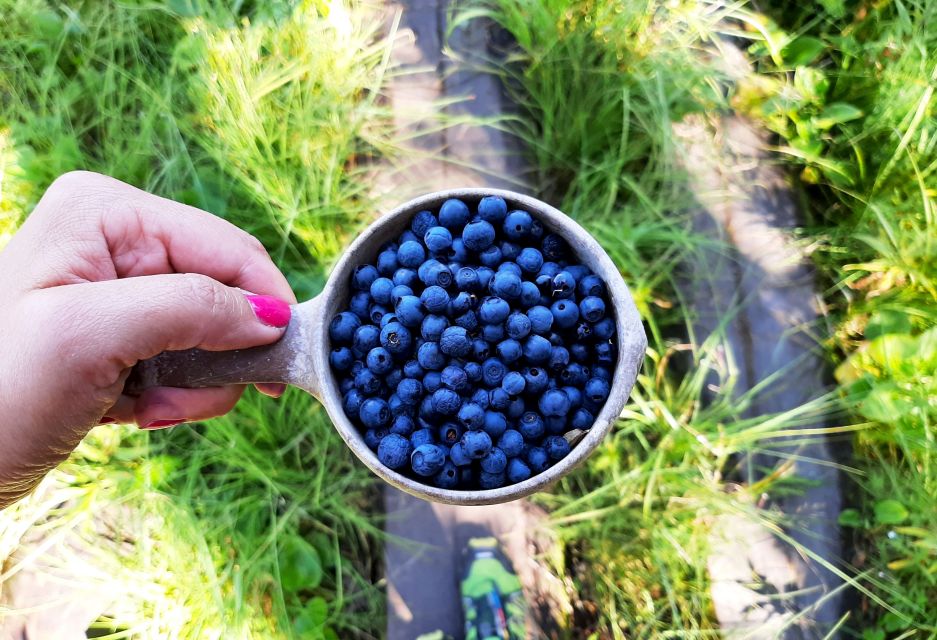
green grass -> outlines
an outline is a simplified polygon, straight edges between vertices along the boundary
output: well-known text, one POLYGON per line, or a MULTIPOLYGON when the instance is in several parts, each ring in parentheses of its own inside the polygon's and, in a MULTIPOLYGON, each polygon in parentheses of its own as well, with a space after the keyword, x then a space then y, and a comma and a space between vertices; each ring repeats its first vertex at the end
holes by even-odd
MULTIPOLYGON (((223 3, 182 0, 161 5, 110 1, 59 4, 1 0, 5 26, 0 51, 0 245, 57 174, 76 168, 95 170, 222 215, 261 238, 302 299, 316 293, 347 236, 372 214, 357 166, 391 150, 388 117, 376 100, 384 80, 387 46, 378 36, 378 16, 357 4, 275 2, 226 9, 223 3)), ((49 477, 39 494, 0 514, 0 585, 19 567, 10 558, 30 523, 46 532, 81 536, 99 547, 88 580, 122 596, 94 626, 109 637, 207 638, 254 637, 378 637, 383 630, 383 599, 375 585, 380 579, 374 480, 352 457, 315 401, 295 390, 278 402, 249 391, 234 413, 225 418, 167 433, 147 434, 123 427, 95 429, 68 463, 49 477), (101 546, 91 529, 92 515, 105 513, 121 543, 101 546)))

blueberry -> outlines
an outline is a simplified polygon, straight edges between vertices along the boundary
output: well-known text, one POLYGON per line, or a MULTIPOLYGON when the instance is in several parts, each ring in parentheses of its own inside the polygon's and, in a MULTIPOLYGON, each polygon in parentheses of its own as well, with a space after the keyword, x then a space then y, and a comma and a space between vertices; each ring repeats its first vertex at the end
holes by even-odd
POLYGON ((549 233, 544 235, 541 244, 541 250, 545 259, 552 261, 559 261, 568 257, 570 252, 568 243, 561 237, 554 233, 549 233))
POLYGON ((449 262, 461 264, 467 261, 469 256, 463 240, 462 238, 457 237, 453 239, 453 243, 448 252, 449 262))
POLYGON ((593 377, 586 382, 584 387, 585 395, 591 400, 596 403, 603 403, 608 397, 610 388, 608 381, 595 377, 593 377))
POLYGON ((356 289, 362 291, 369 291, 372 282, 379 277, 379 273, 374 265, 360 265, 354 269, 352 277, 352 286, 356 289))
POLYGON ((461 267, 456 272, 455 279, 456 287, 461 291, 473 292, 479 290, 479 284, 478 275, 476 269, 472 267, 461 267))
POLYGON ((523 353, 521 344, 517 341, 509 338, 498 343, 496 349, 499 357, 504 363, 509 364, 518 361, 523 353))
POLYGON ((595 366, 591 368, 593 377, 602 379, 610 383, 612 379, 612 375, 610 370, 606 367, 602 366, 595 366))
POLYGON ((423 393, 423 386, 419 379, 408 378, 404 378, 396 385, 396 393, 405 404, 412 405, 416 405, 422 397, 423 393))
POLYGON ((479 279, 479 286, 480 290, 486 290, 490 285, 490 283, 494 275, 494 271, 490 268, 486 266, 481 266, 476 269, 479 279))
POLYGON ((449 325, 449 321, 445 316, 431 314, 424 317, 421 326, 421 335, 424 340, 434 342, 438 342, 443 332, 449 325))
POLYGON ((528 212, 520 210, 514 210, 507 214, 502 224, 502 229, 506 237, 512 240, 519 240, 528 235, 531 229, 532 221, 532 217, 528 212))
POLYGON ((523 281, 521 285, 521 293, 519 299, 521 307, 526 309, 538 304, 541 297, 540 291, 534 283, 529 281, 523 281))
POLYGON ((431 211, 424 210, 417 213, 411 221, 410 228, 417 237, 423 238, 430 228, 438 226, 438 221, 436 217, 431 211))
POLYGON ((390 309, 388 306, 375 303, 370 306, 368 313, 368 319, 373 323, 377 324, 381 322, 384 317, 390 313, 390 309))
POLYGON ((502 254, 500 248, 497 246, 490 246, 479 254, 478 258, 481 265, 492 268, 496 267, 502 260, 502 254))
POLYGON ((449 327, 443 331, 439 344, 441 351, 447 355, 460 358, 466 356, 470 353, 472 346, 465 329, 461 327, 449 327))
POLYGON ((345 377, 340 381, 339 386, 340 392, 343 396, 349 391, 355 388, 353 378, 345 377))
POLYGON ((615 333, 615 326, 614 321, 610 318, 607 317, 594 324, 593 329, 593 335, 596 339, 603 340, 609 340, 615 333))
POLYGON ((446 312, 451 316, 456 317, 474 308, 476 302, 476 298, 474 294, 462 291, 451 300, 446 312))
POLYGON ((377 450, 377 455, 380 462, 389 468, 396 469, 403 467, 408 462, 411 451, 411 444, 408 439, 401 435, 394 433, 390 433, 381 440, 377 450))
POLYGON ((356 360, 353 364, 349 372, 352 377, 357 376, 357 374, 366 369, 365 363, 360 360, 356 360))
POLYGON ((490 344, 481 338, 475 338, 472 342, 472 354, 476 361, 483 361, 489 357, 490 353, 490 344))
POLYGON ((564 434, 567 430, 567 418, 564 416, 548 416, 544 418, 544 424, 546 433, 554 435, 559 434, 564 434))
POLYGON ((447 422, 439 428, 438 432, 439 436, 439 442, 446 444, 447 446, 451 446, 460 440, 465 430, 462 426, 451 422, 447 422))
POLYGON ((502 341, 506 335, 503 324, 486 324, 481 327, 481 336, 487 343, 496 343, 502 341))
POLYGON ((449 229, 461 229, 468 222, 470 214, 469 209, 463 201, 456 199, 449 199, 444 202, 440 208, 438 217, 440 224, 449 229))
POLYGON ((569 412, 570 406, 569 399, 565 392, 559 389, 549 389, 539 398, 538 405, 540 412, 543 416, 564 416, 569 412))
POLYGON ((570 363, 570 355, 568 350, 562 346, 552 346, 548 362, 548 367, 553 371, 559 371, 564 369, 570 363))
POLYGON ((393 369, 393 360, 389 351, 382 347, 375 347, 368 352, 366 359, 366 365, 371 372, 379 376, 386 374, 393 369))
POLYGON ((466 248, 471 251, 480 252, 491 246, 495 239, 495 229, 489 222, 482 220, 476 220, 465 225, 462 235, 462 238, 466 248))
POLYGON ((423 308, 420 298, 411 295, 402 297, 396 305, 395 309, 395 313, 400 323, 409 328, 415 328, 421 324, 425 314, 423 308))
POLYGON ((341 312, 331 319, 329 327, 329 334, 332 341, 338 344, 346 344, 351 343, 355 332, 361 324, 360 318, 352 312, 341 312))
POLYGON ((432 483, 436 486, 443 489, 453 489, 457 487, 459 482, 459 474, 457 469, 452 462, 446 461, 441 469, 432 479, 432 483))
POLYGON ((408 229, 402 232, 398 239, 399 240, 398 247, 404 243, 410 241, 418 242, 422 242, 422 237, 417 235, 413 231, 408 229))
POLYGON ((393 313, 387 313, 383 315, 380 321, 380 328, 382 329, 391 322, 398 322, 397 316, 393 313))
POLYGON ((492 387, 499 386, 507 372, 507 370, 503 362, 495 358, 487 358, 482 364, 482 374, 485 385, 492 387))
POLYGON ((506 374, 501 383, 501 388, 511 396, 517 396, 524 392, 526 384, 523 374, 513 371, 506 374))
POLYGON ((555 299, 569 299, 574 297, 576 285, 576 280, 568 269, 559 272, 552 280, 552 294, 555 299))
POLYGON ((495 489, 504 486, 506 479, 506 475, 503 471, 499 473, 490 473, 483 471, 479 474, 479 480, 478 480, 480 488, 485 489, 495 489))
POLYGON ((543 337, 535 334, 527 338, 524 342, 523 356, 530 364, 544 364, 548 363, 553 352, 553 348, 550 344, 550 341, 543 337))
POLYGON ((361 421, 364 426, 371 429, 375 429, 388 426, 392 420, 392 416, 387 402, 380 398, 367 398, 361 405, 359 412, 359 416, 361 421))
POLYGON ((459 393, 467 392, 470 388, 468 378, 463 368, 455 365, 448 365, 441 371, 441 379, 442 385, 459 393))
POLYGON ((453 390, 446 388, 441 388, 433 392, 432 399, 433 407, 436 412, 443 416, 449 416, 457 414, 461 406, 462 402, 458 394, 453 390))
POLYGON ((485 298, 482 302, 479 311, 481 321, 486 324, 497 324, 505 321, 510 312, 510 306, 507 301, 499 297, 493 296, 485 298))
POLYGON ((417 360, 413 359, 414 360, 409 360, 404 364, 403 371, 405 377, 418 379, 423 377, 424 372, 417 360))
POLYGON ((588 370, 583 365, 574 362, 568 365, 560 374, 560 378, 565 384, 573 386, 583 386, 590 376, 588 370))
POLYGON ((531 331, 541 335, 549 333, 552 327, 554 320, 552 312, 545 306, 536 305, 527 309, 526 314, 530 322, 531 331))
POLYGON ((525 380, 525 390, 528 395, 533 395, 538 394, 545 390, 549 382, 549 377, 544 369, 539 367, 530 367, 524 369, 523 373, 525 380))
POLYGON ((486 411, 484 417, 483 428, 485 432, 489 434, 493 440, 500 437, 507 430, 507 420, 503 413, 496 411, 486 411))
POLYGON ((451 286, 453 279, 452 272, 448 266, 435 261, 424 264, 418 272, 418 276, 423 285, 430 286, 436 285, 444 288, 451 286))
POLYGON ((526 407, 524 399, 520 397, 514 397, 511 401, 506 411, 507 417, 512 420, 515 420, 521 417, 525 411, 526 407))
POLYGON ((526 453, 525 458, 528 465, 533 473, 540 473, 549 467, 549 457, 546 451, 540 447, 531 447, 526 453))
POLYGON ((352 365, 354 361, 354 356, 348 347, 335 347, 330 353, 329 357, 331 366, 338 371, 347 371, 352 365))
POLYGON ((590 412, 583 408, 577 408, 574 412, 569 424, 570 428, 573 429, 586 430, 592 427, 594 423, 594 417, 590 412))
POLYGON ((579 280, 577 284, 577 289, 578 295, 582 298, 593 296, 600 298, 605 295, 605 287, 603 282, 598 276, 592 275, 588 275, 579 280))
POLYGON ((485 411, 480 405, 470 402, 466 402, 458 409, 458 420, 467 428, 473 430, 481 429, 484 425, 485 419, 485 411))
POLYGON ((420 366, 427 371, 436 371, 440 370, 445 366, 446 360, 445 356, 440 349, 439 343, 435 342, 425 342, 418 348, 417 355, 417 359, 420 366))
POLYGON ((416 241, 412 240, 408 240, 400 245, 397 255, 398 262, 402 267, 413 268, 417 268, 425 259, 426 255, 423 245, 416 241))
POLYGON ((508 316, 505 325, 507 335, 511 338, 516 340, 520 340, 526 337, 531 331, 531 321, 525 314, 515 311, 508 316))
POLYGON ((575 302, 571 300, 563 299, 554 302, 551 306, 551 312, 554 317, 554 322, 556 326, 562 329, 568 329, 574 326, 579 318, 579 309, 575 302))
POLYGON ((404 285, 395 285, 391 293, 391 299, 390 303, 394 306, 396 306, 404 296, 409 296, 414 295, 414 291, 410 286, 404 285))
POLYGON ((431 430, 424 428, 415 431, 411 434, 410 439, 411 445, 415 449, 426 444, 431 444, 435 441, 431 430))
POLYGON ((562 459, 570 452, 570 446, 566 439, 560 436, 550 436, 544 439, 543 446, 550 458, 555 461, 562 459))
POLYGON ((445 251, 451 247, 453 238, 451 232, 447 228, 440 226, 436 226, 428 229, 424 234, 423 239, 426 246, 431 252, 438 253, 445 251))
POLYGON ((613 345, 607 342, 601 342, 596 344, 594 350, 596 358, 596 362, 602 365, 609 366, 614 363, 615 351, 613 345))
POLYGON ((477 210, 480 218, 491 223, 497 223, 503 221, 507 213, 507 205, 503 198, 496 196, 486 196, 479 202, 477 210))
POLYGON ((517 458, 512 458, 508 463, 506 470, 506 477, 508 482, 512 484, 516 484, 521 482, 530 478, 532 474, 531 470, 524 461, 517 458))
POLYGON ((567 395, 570 401, 570 405, 571 409, 579 408, 582 404, 583 398, 580 388, 572 386, 563 386, 562 389, 567 395))
POLYGON ((399 263, 397 257, 397 250, 396 249, 388 249, 380 252, 378 256, 376 265, 379 273, 384 276, 391 276, 399 267, 399 263))
POLYGON ((446 458, 446 453, 444 449, 434 444, 422 444, 414 449, 410 456, 410 460, 413 471, 418 475, 426 477, 435 475, 443 468, 446 458))
POLYGON ((379 377, 366 368, 355 374, 355 388, 362 394, 368 396, 374 395, 380 391, 381 385, 381 381, 379 377))
POLYGON ((507 300, 514 300, 520 297, 522 286, 520 277, 509 271, 500 271, 496 273, 489 286, 490 290, 494 295, 507 300))
POLYGON ((413 418, 408 415, 403 414, 395 416, 395 417, 390 428, 390 433, 395 433, 408 438, 413 432, 415 428, 415 423, 413 418))
POLYGON ((589 347, 582 343, 577 342, 569 346, 569 352, 572 359, 573 360, 580 363, 585 363, 589 361, 591 355, 589 347))
POLYGON ((584 265, 580 264, 570 264, 564 268, 571 274, 577 283, 582 279, 592 274, 590 269, 584 265))
POLYGON ((597 322, 603 318, 605 314, 605 303, 601 298, 594 296, 589 296, 582 299, 579 304, 581 315, 589 322, 593 323, 597 322))
POLYGON ((520 454, 524 445, 524 437, 519 431, 512 429, 508 429, 503 433, 498 441, 498 445, 505 453, 509 457, 513 457, 520 454))
POLYGON ((384 326, 380 331, 380 344, 389 351, 392 355, 399 355, 409 353, 413 342, 411 334, 409 330, 399 322, 391 322, 384 326))
POLYGON ((352 420, 359 418, 359 413, 360 407, 365 397, 356 389, 352 389, 343 395, 342 405, 345 413, 352 420))
POLYGON ((480 466, 483 471, 487 473, 496 474, 501 473, 507 465, 507 457, 503 451, 497 447, 492 447, 488 454, 480 460, 480 466))
POLYGON ((387 429, 383 428, 378 429, 367 429, 363 438, 367 446, 372 450, 377 451, 381 441, 388 433, 387 429))
POLYGON ((472 459, 480 459, 487 455, 491 449, 492 443, 490 436, 484 431, 480 431, 469 430, 464 433, 461 440, 461 445, 464 452, 472 459))
POLYGON ((545 430, 543 418, 536 412, 528 411, 522 415, 517 428, 523 437, 528 440, 535 440, 541 437, 545 430))
MULTIPOLYGON (((477 382, 482 380, 483 371, 481 365, 477 362, 467 362, 463 368, 470 382, 477 382)), ((478 391, 485 393, 487 399, 487 394, 484 389, 479 389, 478 391)))
POLYGON ((518 256, 521 249, 519 245, 508 241, 504 241, 500 244, 500 248, 502 255, 502 261, 514 261, 518 256))
POLYGON ((422 382, 425 392, 430 393, 434 392, 442 387, 441 374, 439 371, 428 371, 424 376, 422 382))
POLYGON ((394 285, 390 279, 385 277, 379 277, 372 282, 370 286, 370 294, 373 299, 380 304, 387 305, 391 304, 391 295, 394 285))
MULTIPOLYGON (((403 375, 401 369, 394 367, 391 370, 384 374, 384 383, 387 389, 394 390, 403 378, 403 375)), ((394 399, 394 396, 390 397, 394 399)))
POLYGON ((586 322, 580 322, 576 325, 575 332, 576 336, 579 341, 586 341, 590 339, 592 334, 592 328, 590 324, 586 322))
POLYGON ((360 291, 353 294, 352 295, 349 302, 349 310, 363 322, 369 321, 370 317, 369 313, 371 302, 371 298, 369 293, 360 291))
POLYGON ((396 286, 404 285, 410 287, 416 285, 419 281, 418 275, 416 271, 409 268, 402 267, 395 271, 392 280, 396 286))
POLYGON ((453 464, 460 467, 471 464, 472 460, 465 452, 460 442, 456 442, 450 447, 449 456, 453 464))
POLYGON ((540 251, 532 247, 526 247, 520 251, 516 261, 519 266, 525 273, 532 274, 538 273, 542 266, 544 261, 543 256, 540 251))
POLYGON ((558 263, 551 261, 545 261, 542 265, 538 273, 538 277, 543 276, 547 277, 550 284, 552 284, 552 280, 562 269, 558 263))
POLYGON ((457 317, 454 322, 458 326, 463 328, 470 333, 474 333, 478 329, 479 325, 477 314, 473 311, 469 310, 457 317))
POLYGON ((523 277, 523 273, 521 269, 515 262, 507 261, 503 261, 496 269, 496 274, 502 272, 508 272, 516 276, 520 279, 524 278, 523 277))
POLYGON ((510 406, 512 399, 500 386, 489 391, 489 407, 494 410, 501 411, 506 411, 510 406))
POLYGON ((447 291, 441 286, 433 285, 427 287, 421 294, 419 299, 426 310, 432 314, 440 314, 445 313, 450 301, 450 297, 447 291))

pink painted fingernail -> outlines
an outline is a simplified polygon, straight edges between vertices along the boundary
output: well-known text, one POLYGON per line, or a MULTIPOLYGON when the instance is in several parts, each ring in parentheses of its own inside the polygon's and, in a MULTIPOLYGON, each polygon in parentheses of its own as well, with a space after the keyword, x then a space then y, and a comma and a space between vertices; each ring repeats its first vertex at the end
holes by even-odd
POLYGON ((142 430, 150 430, 167 428, 185 422, 185 419, 166 419, 164 420, 157 420, 151 421, 140 427, 142 430))
POLYGON ((105 416, 100 419, 98 424, 103 425, 110 424, 116 422, 116 419, 108 416, 105 416))
POLYGON ((260 295, 247 295, 246 297, 258 319, 266 325, 278 328, 282 328, 288 325, 291 315, 291 310, 289 304, 279 299, 272 296, 260 295))

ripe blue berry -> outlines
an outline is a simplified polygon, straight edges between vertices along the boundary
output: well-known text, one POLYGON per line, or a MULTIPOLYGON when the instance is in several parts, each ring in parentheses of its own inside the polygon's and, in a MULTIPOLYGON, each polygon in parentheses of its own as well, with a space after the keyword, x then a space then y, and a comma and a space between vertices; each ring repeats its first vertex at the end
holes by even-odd
POLYGON ((441 371, 441 381, 444 386, 459 393, 467 392, 470 388, 468 378, 463 368, 456 365, 448 365, 441 371))
POLYGON ((384 276, 392 276, 394 272, 399 268, 399 263, 397 259, 397 248, 392 249, 386 249, 379 254, 377 260, 377 268, 379 273, 384 276))
POLYGON ((540 398, 538 404, 540 412, 543 416, 565 416, 569 412, 570 406, 569 399, 565 392, 559 389, 549 389, 540 398))
POLYGON ((410 456, 411 466, 414 472, 419 475, 426 477, 435 475, 443 468, 446 458, 446 453, 444 449, 434 444, 422 444, 414 449, 410 456))
POLYGON ((573 327, 579 319, 579 308, 573 300, 562 299, 554 302, 551 306, 551 312, 554 318, 554 325, 562 329, 567 329, 573 327))
POLYGON ((520 240, 529 234, 532 226, 532 217, 528 212, 520 210, 515 210, 508 213, 505 218, 502 225, 502 229, 506 237, 512 240, 520 240))
POLYGON ((422 244, 414 240, 409 240, 402 243, 398 249, 397 258, 400 265, 411 269, 418 267, 424 260, 426 256, 425 250, 422 244))
POLYGON ((351 368, 354 361, 354 356, 351 350, 347 347, 335 347, 330 353, 330 363, 332 367, 339 371, 346 371, 351 368))
POLYGON ((490 324, 496 324, 504 322, 510 313, 510 305, 503 298, 492 296, 484 299, 481 304, 479 311, 480 318, 483 323, 490 324))
POLYGON ((393 360, 389 351, 383 347, 375 347, 369 351, 366 360, 366 365, 370 371, 377 375, 383 375, 388 373, 393 367, 393 360))
POLYGON ((472 459, 480 459, 487 455, 491 449, 492 443, 490 436, 485 431, 479 430, 469 430, 464 433, 461 440, 461 445, 464 452, 472 459))
POLYGON ((538 273, 542 266, 544 261, 541 252, 535 248, 531 247, 526 247, 520 251, 516 261, 520 268, 527 274, 534 274, 538 273))
POLYGON ((483 291, 487 289, 490 285, 490 283, 493 278, 495 272, 490 268, 486 266, 481 266, 476 269, 479 279, 479 288, 483 291))
POLYGON ((605 380, 599 378, 593 377, 586 382, 584 387, 585 395, 591 400, 596 403, 603 403, 607 398, 610 390, 609 383, 605 380))
POLYGON ((462 238, 466 248, 471 251, 480 252, 491 246, 495 239, 495 229, 490 223, 484 220, 476 220, 465 225, 462 235, 462 238))
POLYGON ((540 447, 531 447, 527 452, 525 458, 529 467, 533 473, 540 473, 548 468, 550 463, 549 457, 546 451, 540 447))
POLYGON ((565 433, 567 430, 567 417, 563 416, 549 416, 543 419, 546 433, 555 435, 565 433))
POLYGON ((538 304, 541 298, 541 294, 537 286, 533 282, 527 281, 523 281, 521 287, 521 292, 519 300, 521 306, 525 309, 538 304))
POLYGON ((580 343, 573 343, 569 348, 570 355, 573 360, 579 363, 586 363, 590 358, 590 350, 587 345, 580 343))
POLYGON ((509 458, 519 455, 522 451, 524 444, 524 437, 518 430, 508 429, 501 436, 498 441, 498 445, 509 458))
POLYGON ((408 415, 403 414, 395 416, 390 429, 390 433, 394 433, 408 438, 413 432, 415 428, 415 423, 413 418, 408 415))
POLYGON ((441 207, 438 215, 440 224, 450 229, 461 229, 468 222, 470 214, 469 209, 465 203, 458 199, 449 199, 444 202, 441 207))
POLYGON ((423 239, 426 246, 431 252, 439 253, 450 248, 452 244, 453 237, 449 229, 441 226, 436 226, 428 229, 424 234, 423 239))
POLYGON ((381 428, 377 429, 367 429, 363 438, 366 444, 371 450, 376 451, 381 441, 388 433, 387 428, 381 428))
POLYGON ((573 409, 580 407, 583 399, 581 391, 578 387, 568 386, 563 386, 562 389, 567 395, 570 401, 570 407, 573 409))
POLYGON ((381 380, 372 372, 366 368, 355 374, 355 386, 358 391, 364 395, 369 396, 373 395, 379 392, 381 387, 381 380))
POLYGON ((434 285, 426 288, 422 293, 419 299, 426 311, 432 314, 441 314, 445 313, 450 301, 450 297, 447 291, 441 286, 434 285))
POLYGON ((388 426, 392 419, 392 415, 386 401, 380 398, 372 398, 365 399, 359 410, 359 416, 363 425, 368 428, 375 429, 388 426))
POLYGON ((552 312, 546 307, 537 305, 529 308, 526 313, 531 325, 531 330, 535 333, 543 335, 550 332, 554 321, 552 312))
POLYGON ((359 291, 352 294, 349 303, 349 311, 358 317, 361 321, 366 322, 370 320, 370 316, 369 314, 371 302, 371 298, 369 293, 359 291))
POLYGON ((358 316, 350 312, 341 312, 332 319, 329 326, 329 332, 331 340, 337 344, 347 344, 351 342, 355 332, 362 323, 358 316))
POLYGON ((518 256, 521 249, 519 245, 508 241, 504 241, 500 244, 500 248, 502 255, 502 261, 514 261, 518 256))
MULTIPOLYGON (((387 401, 393 417, 400 415, 411 415, 414 411, 414 407, 403 402, 399 396, 395 393, 389 397, 387 401)), ((387 388, 392 389, 396 389, 396 384, 386 383, 387 388)))
POLYGON ((352 286, 356 289, 362 291, 369 291, 372 282, 380 276, 377 270, 373 265, 360 265, 354 269, 352 277, 352 286))
POLYGON ((431 444, 435 441, 431 429, 423 428, 415 431, 411 434, 410 438, 411 446, 415 449, 425 444, 431 444))
POLYGON ((615 355, 615 350, 612 344, 605 342, 596 343, 594 350, 596 358, 596 362, 600 364, 600 365, 609 366, 613 364, 615 355))
POLYGON ((381 463, 392 469, 398 469, 404 466, 408 462, 411 451, 411 445, 408 439, 401 435, 394 433, 390 433, 381 440, 377 450, 377 456, 381 463))
POLYGON ((487 343, 496 343, 502 341, 506 335, 503 324, 484 324, 481 328, 481 336, 487 343))
POLYGON ((405 296, 400 299, 395 308, 395 313, 400 323, 407 327, 412 328, 419 326, 421 324, 425 314, 419 297, 413 296, 405 296))
POLYGON ((508 482, 512 484, 516 484, 521 482, 530 478, 532 474, 531 470, 524 461, 517 458, 512 458, 509 462, 506 469, 506 477, 508 482))
POLYGON ((590 412, 583 408, 577 408, 573 414, 569 422, 570 429, 588 430, 587 429, 591 428, 594 423, 594 417, 590 412))
POLYGON ((399 322, 390 322, 380 330, 380 345, 389 351, 392 355, 401 355, 410 352, 413 340, 410 331, 399 322))
POLYGON ((456 442, 450 447, 449 456, 453 464, 460 467, 471 464, 472 460, 465 452, 460 442, 456 442))
POLYGON ((545 430, 545 426, 543 418, 535 412, 527 411, 521 417, 517 429, 527 441, 535 440, 541 437, 545 430))
POLYGON ((486 411, 482 428, 490 435, 493 441, 498 438, 507 430, 507 419, 503 413, 496 411, 486 411))
POLYGON ((496 348, 498 355, 504 363, 509 364, 518 361, 523 353, 521 344, 516 340, 508 339, 500 342, 496 348))
POLYGON ((463 328, 467 331, 473 333, 478 329, 479 323, 477 315, 474 311, 470 310, 457 317, 455 320, 456 325, 463 328))
POLYGON ((572 274, 567 270, 559 272, 553 279, 552 284, 552 294, 555 299, 568 299, 573 297, 575 293, 576 281, 572 274))
POLYGON ((504 261, 496 268, 496 274, 502 272, 507 272, 512 274, 516 276, 520 279, 524 278, 523 277, 523 273, 520 267, 514 262, 504 261))
POLYGON ((453 463, 449 461, 446 461, 442 468, 432 479, 433 484, 438 487, 444 489, 452 489, 456 488, 459 482, 459 476, 458 471, 453 463))
POLYGON ((487 473, 497 474, 503 472, 507 464, 507 457, 503 451, 497 447, 492 447, 488 454, 480 460, 480 465, 483 471, 487 473))
POLYGON ((467 428, 473 430, 481 429, 484 425, 485 417, 485 411, 480 405, 470 402, 462 404, 458 411, 458 420, 467 428))
POLYGON ((438 226, 438 221, 436 217, 431 211, 424 210, 417 213, 411 222, 410 227, 411 231, 419 238, 423 238, 430 228, 438 226))
POLYGON ((503 221, 507 213, 507 205, 503 198, 496 196, 488 196, 481 199, 478 205, 477 211, 480 218, 491 223, 497 223, 503 221))
POLYGON ((413 287, 419 282, 418 273, 413 269, 401 267, 393 275, 392 280, 396 286, 404 286, 413 287))
POLYGON ((472 267, 462 267, 457 271, 455 279, 456 287, 461 291, 466 291, 470 292, 479 290, 479 284, 478 275, 476 269, 472 267))
POLYGON ((600 298, 605 295, 605 286, 601 279, 597 276, 589 274, 580 279, 577 284, 577 293, 582 298, 593 296, 600 298))
POLYGON ((440 349, 439 343, 435 342, 425 342, 418 348, 417 355, 417 360, 421 368, 427 371, 436 371, 440 370, 445 366, 446 360, 445 356, 440 349))
POLYGON ((391 293, 391 305, 396 306, 404 296, 409 296, 414 294, 413 290, 410 286, 404 285, 395 285, 391 293))
POLYGON ((506 300, 513 300, 519 298, 522 287, 520 277, 513 273, 507 270, 497 272, 491 282, 490 287, 491 292, 495 295, 506 300))
MULTIPOLYGON (((467 362, 463 368, 470 382, 477 382, 481 380, 483 373, 481 364, 477 362, 467 362)), ((478 389, 477 391, 485 393, 487 399, 487 394, 484 389, 478 389)))
POLYGON ((443 332, 449 326, 449 322, 446 316, 430 314, 424 317, 421 326, 421 335, 423 339, 427 341, 438 342, 443 332))
POLYGON ((404 378, 396 385, 396 392, 401 401, 409 405, 416 405, 422 397, 423 393, 423 386, 419 379, 408 378, 404 378))
POLYGON ((447 388, 440 388, 435 391, 432 396, 433 408, 437 413, 443 416, 449 416, 457 414, 462 403, 461 399, 457 393, 447 388))
POLYGON ((503 472, 494 474, 483 471, 479 474, 479 478, 478 480, 480 488, 485 489, 495 489, 504 486, 506 479, 506 474, 503 472))
POLYGON ((511 396, 517 396, 524 392, 526 384, 523 374, 513 371, 506 374, 501 384, 501 388, 511 396))
POLYGON ((355 387, 344 394, 342 402, 342 406, 345 413, 351 420, 359 419, 359 413, 360 407, 365 398, 355 387))
POLYGON ((526 337, 531 331, 531 321, 525 314, 515 311, 508 316, 505 325, 507 335, 511 338, 516 340, 520 340, 526 337))
POLYGON ((456 317, 464 313, 473 308, 476 302, 475 295, 464 291, 459 293, 453 298, 451 300, 447 310, 449 316, 456 317))
POLYGON ((568 385, 579 387, 583 386, 590 377, 588 370, 579 363, 571 363, 561 372, 560 377, 563 382, 568 385))
POLYGON ((413 359, 407 361, 404 365, 403 370, 404 376, 410 378, 415 378, 417 379, 422 378, 424 372, 417 360, 413 359))
POLYGON ((559 346, 552 346, 548 362, 548 367, 553 371, 561 371, 570 363, 570 356, 569 352, 565 347, 559 346))
POLYGON ((389 314, 390 310, 389 307, 375 303, 370 306, 368 313, 369 314, 368 318, 372 323, 376 324, 380 323, 385 316, 389 314))
POLYGON ((531 335, 524 341, 523 348, 523 354, 526 360, 532 364, 546 364, 549 360, 551 356, 553 348, 547 339, 539 335, 531 335))
POLYGON ((560 436, 550 436, 544 439, 543 445, 549 457, 555 461, 562 459, 570 452, 570 446, 566 439, 560 436))
POLYGON ((447 422, 439 428, 439 442, 443 443, 448 446, 451 446, 460 440, 465 430, 465 428, 460 425, 451 422, 447 422))
POLYGON ((615 326, 614 321, 610 318, 606 317, 593 325, 593 335, 595 339, 602 340, 608 340, 615 334, 615 326))
POLYGON ((456 326, 445 329, 440 340, 440 350, 445 354, 454 357, 460 358, 468 355, 472 348, 467 332, 464 328, 456 326))
POLYGON ((492 245, 479 254, 479 262, 486 267, 495 268, 502 262, 502 254, 499 247, 492 245))
POLYGON ((489 407, 494 410, 499 411, 506 411, 510 406, 512 398, 500 386, 489 391, 489 407))
POLYGON ((605 380, 610 383, 612 379, 611 371, 607 367, 603 366, 596 366, 592 367, 592 376, 598 378, 605 380))
POLYGON ((554 233, 549 233, 544 235, 541 244, 541 250, 546 260, 559 261, 567 258, 570 252, 568 243, 561 237, 554 233))
POLYGON ((442 387, 441 378, 441 373, 438 371, 428 371, 424 376, 422 382, 425 391, 430 394, 442 387))
POLYGON ((379 277, 372 282, 370 286, 370 294, 373 299, 380 304, 385 305, 391 304, 391 294, 395 284, 387 277, 379 277))
POLYGON ((579 304, 581 314, 588 322, 593 323, 597 322, 603 318, 605 314, 605 303, 601 298, 594 296, 589 296, 582 299, 579 304))
POLYGON ((546 389, 549 382, 549 377, 544 369, 539 367, 529 367, 524 369, 523 373, 525 380, 525 390, 528 395, 534 395, 538 394, 546 389))

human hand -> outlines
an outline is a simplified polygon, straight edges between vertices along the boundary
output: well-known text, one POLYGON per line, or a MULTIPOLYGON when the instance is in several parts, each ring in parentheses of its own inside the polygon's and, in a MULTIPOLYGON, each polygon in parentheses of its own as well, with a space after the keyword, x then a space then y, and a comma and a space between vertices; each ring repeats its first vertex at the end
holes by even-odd
MULTIPOLYGON (((110 422, 136 422, 142 428, 157 428, 226 414, 244 391, 242 385, 207 389, 152 388, 135 399, 121 393, 131 366, 162 351, 188 349, 231 350, 275 342, 291 318, 288 304, 297 302, 289 285, 256 239, 229 223, 206 212, 143 192, 109 177, 87 172, 72 172, 57 179, 0 256, 0 298, 4 305, 0 328, 0 509, 23 496, 51 469, 66 457, 94 425, 110 422)), ((283 390, 270 385, 262 391, 275 396, 283 390)))

